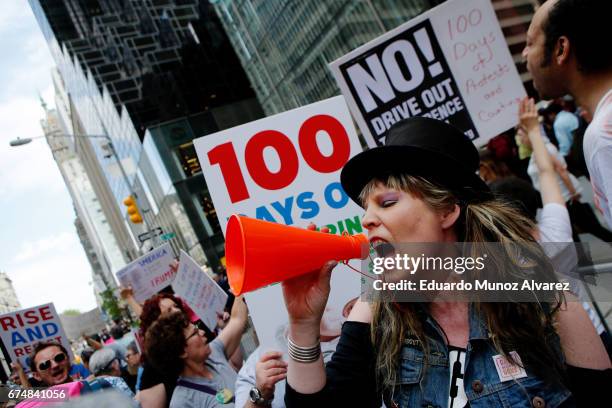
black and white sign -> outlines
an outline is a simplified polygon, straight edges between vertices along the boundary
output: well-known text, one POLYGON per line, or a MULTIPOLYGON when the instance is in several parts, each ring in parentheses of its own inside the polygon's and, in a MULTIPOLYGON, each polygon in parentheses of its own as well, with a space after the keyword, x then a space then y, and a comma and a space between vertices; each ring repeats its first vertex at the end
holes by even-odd
POLYGON ((409 117, 424 116, 446 121, 461 129, 477 145, 483 145, 492 137, 512 127, 517 123, 518 101, 526 95, 493 9, 488 0, 452 0, 432 9, 342 57, 329 65, 363 134, 371 147, 383 144, 386 131, 395 123, 409 117))

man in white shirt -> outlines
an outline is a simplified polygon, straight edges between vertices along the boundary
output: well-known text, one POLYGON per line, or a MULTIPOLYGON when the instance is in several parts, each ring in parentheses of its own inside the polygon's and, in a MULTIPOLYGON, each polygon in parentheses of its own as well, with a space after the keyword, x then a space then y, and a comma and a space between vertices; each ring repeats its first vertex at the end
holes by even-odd
POLYGON ((522 55, 527 60, 527 67, 533 78, 534 87, 543 99, 549 99, 569 94, 575 98, 577 103, 593 115, 593 119, 586 131, 583 143, 585 158, 592 182, 596 206, 604 215, 609 227, 612 227, 612 47, 597 42, 609 38, 609 19, 612 14, 612 2, 608 0, 548 0, 535 13, 527 34, 527 43, 522 55), (578 22, 589 22, 582 25, 578 22))

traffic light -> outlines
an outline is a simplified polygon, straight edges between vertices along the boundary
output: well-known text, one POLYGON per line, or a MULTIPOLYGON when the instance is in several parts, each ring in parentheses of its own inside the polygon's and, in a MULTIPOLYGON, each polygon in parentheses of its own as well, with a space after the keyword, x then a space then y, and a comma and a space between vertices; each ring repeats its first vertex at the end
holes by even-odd
POLYGON ((139 224, 143 222, 143 219, 138 208, 136 201, 133 196, 128 196, 123 202, 127 209, 127 213, 131 222, 135 224, 139 224))

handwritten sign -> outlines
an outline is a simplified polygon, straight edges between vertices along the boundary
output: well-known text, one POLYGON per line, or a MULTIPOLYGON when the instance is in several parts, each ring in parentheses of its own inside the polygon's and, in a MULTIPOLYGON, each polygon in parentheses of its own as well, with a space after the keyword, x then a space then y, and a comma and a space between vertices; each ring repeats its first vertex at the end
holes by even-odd
POLYGON ((91 335, 101 332, 106 326, 101 316, 101 311, 97 308, 96 308, 86 312, 75 316, 62 314, 60 317, 66 333, 69 339, 74 340, 78 340, 82 334, 91 335))
POLYGON ((209 329, 214 329, 217 323, 217 314, 222 314, 227 300, 227 295, 212 278, 208 276, 196 262, 185 252, 181 249, 178 272, 172 284, 175 293, 183 299, 209 329))
POLYGON ((330 64, 331 69, 363 134, 371 147, 384 144, 385 132, 396 122, 412 116, 425 116, 449 122, 459 128, 478 146, 484 145, 489 139, 517 125, 518 102, 525 96, 525 91, 489 0, 450 0, 436 7, 353 51, 330 64))
POLYGON ((73 357, 69 341, 65 333, 60 320, 53 303, 46 304, 9 313, 0 316, 0 337, 13 361, 19 361, 25 370, 29 370, 26 359, 33 349, 36 343, 43 341, 53 341, 61 343, 68 352, 71 360, 73 357))
POLYGON ((136 301, 142 303, 165 287, 171 284, 177 272, 171 266, 174 259, 174 255, 170 244, 165 243, 127 265, 116 273, 117 278, 123 287, 131 286, 133 290, 136 301))

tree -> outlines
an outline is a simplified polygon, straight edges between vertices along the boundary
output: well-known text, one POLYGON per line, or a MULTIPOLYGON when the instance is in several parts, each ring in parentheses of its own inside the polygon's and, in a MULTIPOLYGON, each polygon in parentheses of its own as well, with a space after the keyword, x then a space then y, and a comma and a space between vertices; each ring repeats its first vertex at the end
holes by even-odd
POLYGON ((108 289, 100 293, 100 295, 103 301, 102 307, 112 320, 117 320, 122 318, 122 310, 120 306, 117 298, 116 298, 112 289, 108 289))
POLYGON ((67 309, 61 314, 68 316, 78 316, 81 314, 80 310, 76 309, 67 309))

